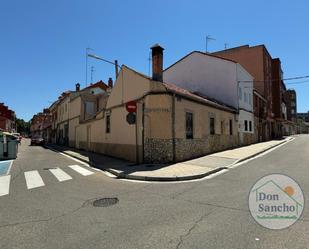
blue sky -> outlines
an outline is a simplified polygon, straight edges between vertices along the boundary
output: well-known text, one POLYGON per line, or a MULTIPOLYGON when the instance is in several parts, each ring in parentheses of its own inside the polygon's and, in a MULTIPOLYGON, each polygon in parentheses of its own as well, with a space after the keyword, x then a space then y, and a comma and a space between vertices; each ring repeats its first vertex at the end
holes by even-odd
MULTIPOLYGON (((92 47, 95 53, 109 60, 118 59, 119 63, 127 65, 148 75, 148 59, 150 46, 158 42, 165 48, 164 65, 166 67, 192 50, 205 50, 205 37, 207 33, 217 39, 209 44, 209 51, 223 50, 225 42, 231 47, 247 44, 253 45, 265 44, 273 58, 280 57, 285 77, 309 75, 309 67, 308 63, 309 53, 308 13, 309 5, 308 1, 271 1, 267 0, 253 1, 231 1, 179 0, 141 1, 73 0, 26 0, 0 1, 0 48, 1 52, 0 69, 0 102, 4 102, 12 109, 16 111, 18 117, 28 120, 37 112, 50 105, 62 91, 73 89, 78 81, 85 86, 85 47, 92 47)), ((114 77, 114 66, 89 59, 89 68, 94 65, 93 81, 103 80, 107 82, 108 77, 114 77)), ((298 95, 298 112, 309 111, 309 83, 288 85, 296 90, 298 95)))

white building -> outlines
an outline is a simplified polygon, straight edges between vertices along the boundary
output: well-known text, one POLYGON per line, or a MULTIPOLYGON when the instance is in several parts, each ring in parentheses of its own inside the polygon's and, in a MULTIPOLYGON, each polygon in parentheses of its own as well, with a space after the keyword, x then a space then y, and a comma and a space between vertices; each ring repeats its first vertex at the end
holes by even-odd
POLYGON ((204 53, 202 52, 194 51, 181 59, 164 70, 163 75, 164 82, 171 83, 195 93, 239 110, 238 123, 239 139, 242 144, 248 144, 255 141, 254 132, 253 98, 253 77, 239 64, 235 61, 204 53))

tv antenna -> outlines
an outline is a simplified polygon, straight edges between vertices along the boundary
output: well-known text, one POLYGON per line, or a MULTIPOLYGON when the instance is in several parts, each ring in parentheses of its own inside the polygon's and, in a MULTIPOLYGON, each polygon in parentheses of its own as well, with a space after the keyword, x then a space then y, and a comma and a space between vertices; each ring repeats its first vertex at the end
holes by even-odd
POLYGON ((213 38, 209 35, 207 35, 206 38, 206 53, 208 53, 208 43, 209 41, 213 41, 217 39, 213 38))
POLYGON ((91 49, 93 48, 87 47, 85 53, 86 51, 85 55, 86 59, 86 69, 85 84, 87 88, 88 78, 88 59, 89 51, 94 49, 91 49))

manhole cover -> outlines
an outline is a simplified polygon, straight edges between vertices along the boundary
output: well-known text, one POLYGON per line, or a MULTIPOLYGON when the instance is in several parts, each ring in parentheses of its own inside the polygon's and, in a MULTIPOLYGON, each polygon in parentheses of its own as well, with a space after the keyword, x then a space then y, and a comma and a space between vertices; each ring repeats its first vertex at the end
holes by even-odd
POLYGON ((118 198, 100 198, 102 199, 98 199, 94 201, 93 202, 93 206, 96 207, 106 207, 117 204, 119 202, 118 198))

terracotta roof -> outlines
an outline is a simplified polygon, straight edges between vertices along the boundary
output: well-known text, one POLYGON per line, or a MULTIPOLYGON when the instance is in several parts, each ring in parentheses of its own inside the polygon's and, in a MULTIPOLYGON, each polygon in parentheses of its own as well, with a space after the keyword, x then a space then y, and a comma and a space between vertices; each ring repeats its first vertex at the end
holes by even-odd
POLYGON ((211 100, 208 98, 198 93, 194 93, 170 83, 161 83, 166 87, 167 91, 172 92, 176 94, 178 94, 182 96, 187 97, 193 100, 196 100, 205 104, 212 106, 216 108, 223 109, 227 111, 234 112, 238 111, 234 108, 219 102, 215 100, 211 100))
POLYGON ((82 89, 83 90, 93 88, 98 87, 104 90, 105 92, 108 88, 108 86, 101 80, 97 82, 92 84, 92 83, 88 86, 82 89))
MULTIPOLYGON (((191 99, 208 105, 217 108, 232 112, 236 112, 238 111, 234 108, 219 102, 212 100, 211 100, 204 96, 200 96, 200 94, 190 92, 190 91, 180 87, 176 86, 175 84, 162 82, 156 82, 159 84, 163 84, 163 85, 169 93, 170 92, 186 97, 190 98, 191 99)), ((149 77, 139 72, 138 72, 131 68, 127 66, 123 65, 123 66, 137 74, 147 79, 152 81, 153 80, 149 77)))
POLYGON ((225 58, 212 54, 199 51, 193 51, 191 52, 180 59, 168 67, 163 70, 165 71, 177 64, 194 53, 197 53, 208 56, 220 59, 227 61, 234 62, 232 63, 237 63, 236 61, 229 59, 225 58))

